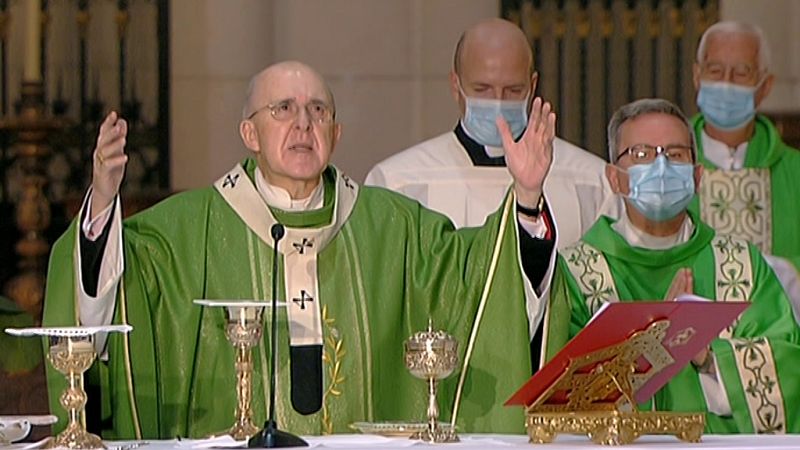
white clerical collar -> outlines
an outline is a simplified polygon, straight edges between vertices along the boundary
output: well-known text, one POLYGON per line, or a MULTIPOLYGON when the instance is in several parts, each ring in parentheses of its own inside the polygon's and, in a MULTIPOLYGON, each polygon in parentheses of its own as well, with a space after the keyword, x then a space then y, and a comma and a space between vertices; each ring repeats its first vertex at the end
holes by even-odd
POLYGON ((730 147, 726 144, 711 137, 707 134, 705 130, 702 130, 701 135, 702 146, 705 158, 710 161, 719 168, 723 170, 740 170, 744 167, 744 163, 748 141, 744 142, 734 148, 730 147))
MULTIPOLYGON (((488 157, 493 158, 504 156, 504 150, 502 146, 498 147, 487 146, 483 146, 485 152, 488 157)), ((460 122, 461 129, 466 132, 466 128, 464 127, 463 118, 460 122)), ((466 136, 469 136, 468 132, 466 136)), ((475 139, 470 136, 470 138, 475 139)))
POLYGON ((312 192, 310 196, 304 199, 292 199, 288 191, 280 187, 269 184, 265 179, 259 167, 255 170, 256 187, 258 192, 268 205, 287 211, 305 211, 322 208, 324 201, 324 185, 321 175, 318 185, 312 192))
POLYGON ((484 146, 484 149, 488 157, 495 158, 499 157, 504 156, 504 151, 503 147, 498 147, 484 146))
POLYGON ((631 246, 643 248, 651 250, 661 250, 668 249, 687 242, 691 237, 695 227, 691 219, 687 214, 683 223, 677 233, 667 236, 653 236, 639 229, 632 224, 629 219, 627 213, 623 211, 620 218, 610 226, 623 237, 631 246))

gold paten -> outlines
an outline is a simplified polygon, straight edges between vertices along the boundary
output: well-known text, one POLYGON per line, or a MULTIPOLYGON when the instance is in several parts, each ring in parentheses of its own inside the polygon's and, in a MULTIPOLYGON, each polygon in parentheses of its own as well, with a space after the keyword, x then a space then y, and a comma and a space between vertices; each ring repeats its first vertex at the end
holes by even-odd
POLYGON ((702 413, 647 412, 637 410, 633 394, 651 378, 674 361, 661 343, 669 326, 669 320, 661 320, 653 323, 645 330, 636 333, 622 343, 593 352, 571 360, 565 372, 533 403, 526 408, 526 425, 531 443, 550 443, 559 434, 586 434, 594 443, 606 445, 629 444, 644 434, 671 434, 684 441, 700 442, 706 420, 702 413), (636 373, 637 360, 643 356, 651 366, 646 372, 636 373), (562 401, 554 401, 560 396, 562 401))
POLYGON ((416 333, 405 342, 404 346, 405 364, 408 369, 415 377, 427 380, 428 386, 429 400, 427 412, 428 423, 425 429, 414 433, 410 439, 419 439, 431 443, 459 442, 459 439, 454 429, 442 427, 438 422, 439 412, 436 397, 438 380, 446 378, 452 374, 458 365, 458 342, 450 335, 442 331, 434 331, 431 323, 429 321, 428 330, 416 333))

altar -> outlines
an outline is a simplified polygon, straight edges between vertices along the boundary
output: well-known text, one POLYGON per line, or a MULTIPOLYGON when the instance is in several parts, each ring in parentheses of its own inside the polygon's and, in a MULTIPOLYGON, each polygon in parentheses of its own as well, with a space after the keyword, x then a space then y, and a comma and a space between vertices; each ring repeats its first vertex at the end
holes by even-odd
MULTIPOLYGON (((309 443, 309 448, 364 449, 438 448, 446 450, 477 449, 495 448, 500 449, 526 449, 559 450, 580 448, 593 449, 606 448, 594 444, 584 436, 559 436, 553 443, 536 445, 530 444, 526 435, 465 434, 460 436, 462 442, 445 444, 428 444, 403 438, 356 434, 342 434, 340 435, 302 437, 309 443)), ((800 449, 800 434, 792 435, 704 435, 701 442, 694 444, 680 441, 671 436, 643 436, 633 444, 617 447, 626 450, 679 449, 693 450, 708 449, 744 449, 795 450, 800 449)), ((106 441, 109 450, 190 450, 214 448, 237 448, 235 447, 223 447, 206 440, 177 440, 171 440, 142 442, 132 441, 106 441)), ((37 447, 36 443, 19 443, 1 447, 0 450, 31 450, 37 447)))

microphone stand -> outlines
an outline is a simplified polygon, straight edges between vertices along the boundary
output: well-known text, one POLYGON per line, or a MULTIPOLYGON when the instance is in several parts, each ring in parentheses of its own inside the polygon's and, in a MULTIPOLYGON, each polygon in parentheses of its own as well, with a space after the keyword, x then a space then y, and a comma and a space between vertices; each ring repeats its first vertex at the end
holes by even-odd
POLYGON ((270 228, 274 249, 272 267, 272 287, 271 336, 270 399, 268 418, 265 422, 263 429, 249 439, 247 447, 252 448, 308 447, 308 443, 296 435, 278 429, 275 417, 275 392, 277 357, 277 331, 276 322, 277 300, 278 250, 278 242, 283 238, 285 230, 283 225, 276 223, 270 228))

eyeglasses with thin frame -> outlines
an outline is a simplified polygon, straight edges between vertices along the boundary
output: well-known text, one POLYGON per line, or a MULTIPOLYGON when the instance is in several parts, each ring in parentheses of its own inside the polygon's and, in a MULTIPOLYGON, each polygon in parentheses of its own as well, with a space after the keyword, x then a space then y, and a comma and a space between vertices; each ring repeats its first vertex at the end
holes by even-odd
POLYGON ((760 74, 758 68, 745 63, 741 63, 730 65, 712 61, 710 62, 704 62, 701 66, 701 74, 704 79, 715 81, 724 81, 729 80, 737 84, 751 84, 756 81, 760 74))
MULTIPOLYGON (((247 117, 249 121, 259 113, 265 110, 269 110, 272 117, 279 121, 288 121, 293 120, 298 116, 301 106, 293 99, 284 99, 272 104, 268 104, 256 110, 247 117)), ((320 100, 312 100, 304 105, 305 110, 312 121, 319 123, 329 123, 333 120, 334 114, 332 108, 327 104, 320 100)))
POLYGON ((647 164, 655 161, 658 155, 663 154, 668 161, 674 163, 690 164, 694 163, 695 157, 694 156, 693 147, 682 144, 672 144, 665 146, 654 146, 647 144, 636 144, 626 148, 617 155, 615 162, 618 162, 624 155, 630 155, 633 164, 647 164))

